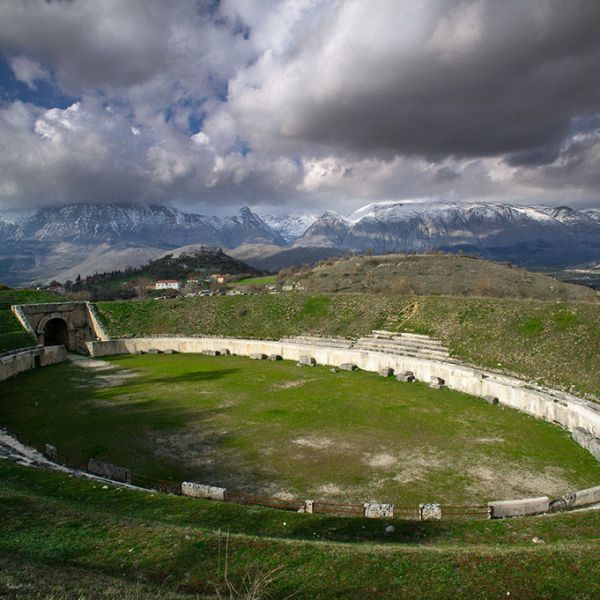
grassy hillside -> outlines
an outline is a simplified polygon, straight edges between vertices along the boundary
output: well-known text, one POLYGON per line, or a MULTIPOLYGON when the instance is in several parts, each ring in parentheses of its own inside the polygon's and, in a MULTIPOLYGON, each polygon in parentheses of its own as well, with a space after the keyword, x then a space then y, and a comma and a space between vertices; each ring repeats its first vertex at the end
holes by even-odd
POLYGON ((261 275, 262 272, 224 253, 219 248, 187 246, 155 259, 140 267, 105 273, 91 275, 80 281, 70 282, 66 286, 69 292, 83 292, 92 300, 126 299, 146 295, 146 288, 158 279, 174 279, 182 282, 190 278, 196 280, 218 273, 249 277, 261 275))
POLYGON ((544 518, 525 518, 503 521, 394 522, 395 532, 386 533, 382 521, 370 519, 346 519, 307 515, 186 498, 130 491, 0 461, 0 503, 2 510, 0 545, 0 563, 11 570, 0 574, 0 592, 14 598, 83 597, 139 598, 144 597, 185 597, 191 593, 213 598, 217 589, 225 593, 224 565, 227 558, 227 581, 240 588, 244 577, 256 578, 268 570, 276 570, 270 584, 263 586, 263 597, 308 599, 369 598, 439 599, 462 598, 495 599, 501 597, 524 598, 596 598, 600 592, 597 571, 600 548, 597 537, 600 526, 600 511, 589 511, 544 518), (84 594, 76 595, 72 590, 83 588, 84 594), (72 595, 59 595, 64 588, 72 595), (32 582, 32 572, 41 577, 32 582), (537 537, 544 543, 531 543, 537 537))
POLYGON ((472 296, 522 298, 532 298, 546 300, 598 301, 598 293, 586 287, 569 284, 540 273, 535 273, 507 264, 466 256, 447 254, 426 254, 416 255, 398 254, 379 256, 354 256, 335 260, 323 261, 311 269, 304 268, 287 276, 287 280, 301 283, 308 292, 357 292, 432 295, 472 296))
POLYGON ((24 329, 11 311, 11 306, 15 304, 28 304, 32 303, 60 301, 62 298, 57 295, 43 291, 29 290, 0 290, 0 352, 33 345, 36 343, 32 338, 24 329))
POLYGON ((589 393, 600 397, 600 304, 433 296, 423 297, 374 294, 316 294, 284 293, 276 295, 195 298, 152 301, 99 303, 98 308, 110 335, 115 337, 153 334, 214 335, 275 339, 285 336, 305 333, 357 337, 382 328, 397 331, 409 331, 434 335, 448 345, 454 355, 472 363, 512 373, 556 387, 570 388, 579 393, 589 393))

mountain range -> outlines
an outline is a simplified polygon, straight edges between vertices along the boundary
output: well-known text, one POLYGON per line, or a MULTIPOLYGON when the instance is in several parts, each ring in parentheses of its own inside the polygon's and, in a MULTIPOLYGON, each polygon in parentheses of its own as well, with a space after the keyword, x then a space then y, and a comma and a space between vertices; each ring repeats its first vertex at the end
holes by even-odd
POLYGON ((600 209, 577 210, 569 207, 525 206, 469 202, 400 201, 369 204, 346 217, 331 210, 320 215, 300 214, 259 216, 244 206, 236 216, 222 218, 185 212, 171 207, 116 204, 81 204, 40 209, 33 215, 14 222, 0 216, 0 281, 14 285, 22 285, 68 279, 142 264, 173 249, 188 245, 210 245, 224 248, 229 253, 257 268, 276 269, 353 251, 374 253, 439 251, 464 252, 532 267, 560 267, 600 261, 600 209))

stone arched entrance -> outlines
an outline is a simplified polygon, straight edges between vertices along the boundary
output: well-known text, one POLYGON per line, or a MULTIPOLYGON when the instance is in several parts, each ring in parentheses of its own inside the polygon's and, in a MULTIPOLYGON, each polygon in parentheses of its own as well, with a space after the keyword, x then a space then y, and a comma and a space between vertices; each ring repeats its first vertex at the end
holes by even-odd
POLYGON ((71 351, 75 350, 75 330, 69 324, 62 314, 53 313, 45 316, 39 321, 37 328, 37 332, 39 343, 47 346, 60 345, 64 345, 67 349, 71 351))
POLYGON ((61 345, 69 346, 69 331, 68 326, 65 320, 56 316, 47 321, 44 327, 43 334, 43 342, 45 346, 54 345, 61 345))
POLYGON ((60 302, 14 306, 13 310, 26 329, 37 338, 39 345, 64 345, 69 351, 84 354, 88 353, 86 343, 98 339, 97 330, 101 331, 102 339, 106 339, 106 334, 96 325, 97 321, 94 310, 85 302, 60 302))

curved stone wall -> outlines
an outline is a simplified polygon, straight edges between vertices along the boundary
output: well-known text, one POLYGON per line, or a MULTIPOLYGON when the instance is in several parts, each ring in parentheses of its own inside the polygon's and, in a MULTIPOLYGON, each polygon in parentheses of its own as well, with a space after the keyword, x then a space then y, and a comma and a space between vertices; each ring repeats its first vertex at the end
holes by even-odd
POLYGON ((64 346, 48 346, 44 347, 38 346, 5 353, 0 356, 0 382, 21 372, 29 370, 40 366, 44 366, 65 361, 67 358, 66 351, 64 346))
POLYGON ((395 374, 411 370, 417 380, 429 382, 434 378, 441 378, 448 388, 476 396, 497 398, 500 403, 556 424, 571 432, 576 429, 583 429, 595 438, 600 437, 600 406, 572 395, 530 384, 516 378, 506 376, 454 362, 417 357, 388 354, 381 352, 286 341, 271 341, 229 338, 159 337, 147 337, 88 342, 87 346, 91 355, 96 357, 118 354, 135 354, 151 350, 196 353, 226 349, 235 354, 246 356, 254 354, 277 354, 288 360, 298 361, 302 357, 311 356, 319 364, 338 367, 343 364, 354 364, 362 370, 377 372, 386 368, 394 369, 395 374))

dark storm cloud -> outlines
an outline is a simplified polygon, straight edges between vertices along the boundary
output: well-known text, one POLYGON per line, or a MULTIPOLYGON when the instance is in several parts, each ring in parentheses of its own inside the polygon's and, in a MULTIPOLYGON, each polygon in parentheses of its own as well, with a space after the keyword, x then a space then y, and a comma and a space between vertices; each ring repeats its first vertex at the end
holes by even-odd
POLYGON ((410 0, 352 0, 238 1, 84 0, 44 2, 6 0, 0 3, 0 49, 14 86, 0 95, 0 100, 0 209, 82 201, 174 202, 180 204, 205 204, 208 211, 242 203, 349 210, 366 201, 423 196, 588 204, 600 192, 600 2, 593 0, 410 0), (51 96, 65 100, 47 108, 51 96))
POLYGON ((375 15, 368 3, 345 3, 331 19, 318 40, 291 63, 275 64, 258 89, 242 88, 232 102, 239 102, 242 119, 253 114, 271 113, 270 134, 365 153, 382 152, 436 156, 491 156, 513 152, 512 163, 522 157, 526 164, 544 157, 551 161, 574 116, 600 110, 600 3, 592 0, 559 3, 546 0, 500 1, 481 1, 410 3, 380 2, 375 15), (404 29, 413 27, 408 44, 403 37, 404 29))

